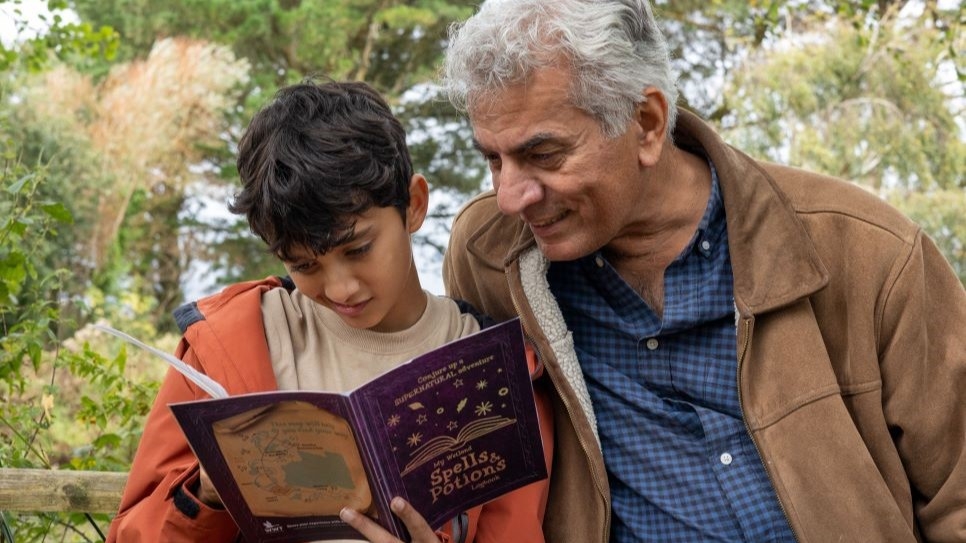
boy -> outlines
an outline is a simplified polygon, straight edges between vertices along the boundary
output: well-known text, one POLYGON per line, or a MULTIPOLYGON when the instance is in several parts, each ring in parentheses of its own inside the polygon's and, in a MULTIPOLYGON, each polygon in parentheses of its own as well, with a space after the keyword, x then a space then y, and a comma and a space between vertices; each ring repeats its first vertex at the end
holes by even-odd
MULTIPOLYGON (((252 229, 281 260, 290 276, 233 285, 216 295, 182 307, 175 314, 184 334, 176 354, 223 384, 230 394, 279 389, 350 390, 408 359, 444 343, 479 330, 479 321, 453 301, 422 290, 412 256, 410 235, 420 228, 427 212, 428 188, 425 177, 413 173, 403 128, 380 95, 362 82, 301 83, 280 90, 273 101, 256 114, 240 142, 237 163, 243 186, 229 210, 246 215, 252 229)), ((167 375, 150 414, 108 542, 179 541, 229 542, 240 536, 188 446, 167 404, 205 396, 174 370, 167 375)), ((541 526, 548 485, 545 479, 470 511, 434 535, 418 513, 400 499, 393 506, 417 541, 543 541, 541 526)), ((365 516, 347 509, 342 517, 371 540, 390 541, 388 534, 365 516)), ((547 462, 552 456, 549 407, 537 396, 547 462)))

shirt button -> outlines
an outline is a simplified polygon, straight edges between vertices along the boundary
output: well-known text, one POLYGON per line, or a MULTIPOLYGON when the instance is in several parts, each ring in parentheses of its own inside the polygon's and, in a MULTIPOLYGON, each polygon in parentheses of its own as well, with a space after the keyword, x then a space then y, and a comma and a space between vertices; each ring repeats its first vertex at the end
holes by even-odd
POLYGON ((720 457, 720 462, 724 465, 729 465, 733 462, 733 458, 732 455, 726 452, 727 453, 722 453, 720 457))
POLYGON ((658 340, 655 338, 649 338, 646 342, 646 347, 650 350, 655 350, 658 348, 659 344, 658 340))
POLYGON ((702 250, 706 251, 710 250, 711 246, 710 242, 707 240, 703 240, 700 245, 702 249, 702 250))
POLYGON ((595 261, 596 264, 598 268, 602 268, 604 265, 604 259, 600 256, 596 256, 595 261))

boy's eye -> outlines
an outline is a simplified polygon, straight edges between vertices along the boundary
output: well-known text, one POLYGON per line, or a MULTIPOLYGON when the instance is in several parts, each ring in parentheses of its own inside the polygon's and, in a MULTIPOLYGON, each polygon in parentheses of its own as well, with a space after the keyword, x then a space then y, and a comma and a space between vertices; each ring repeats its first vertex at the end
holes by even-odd
POLYGON ((308 262, 303 262, 291 264, 289 267, 290 271, 296 273, 305 273, 311 270, 315 263, 310 261, 308 262))
POLYGON ((367 243, 363 245, 349 249, 345 253, 346 255, 352 257, 356 257, 364 255, 369 252, 372 246, 372 243, 367 243))

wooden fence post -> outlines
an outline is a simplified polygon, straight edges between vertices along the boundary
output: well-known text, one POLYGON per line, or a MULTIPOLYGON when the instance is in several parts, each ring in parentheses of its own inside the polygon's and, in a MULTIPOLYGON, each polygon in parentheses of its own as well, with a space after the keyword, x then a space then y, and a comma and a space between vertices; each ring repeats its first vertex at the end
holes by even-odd
POLYGON ((29 512, 67 512, 116 513, 128 473, 34 469, 0 468, 0 511, 29 512))

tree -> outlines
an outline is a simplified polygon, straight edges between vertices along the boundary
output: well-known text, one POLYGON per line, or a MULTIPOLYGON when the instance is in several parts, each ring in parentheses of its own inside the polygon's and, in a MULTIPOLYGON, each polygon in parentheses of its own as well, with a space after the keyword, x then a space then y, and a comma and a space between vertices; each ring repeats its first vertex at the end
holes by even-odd
MULTIPOLYGON (((62 469, 122 469, 129 464, 130 448, 136 442, 143 415, 157 388, 124 379, 124 355, 108 359, 89 349, 61 349, 61 331, 74 325, 64 314, 67 288, 74 276, 59 256, 71 247, 74 218, 67 203, 71 201, 51 178, 70 168, 70 161, 81 156, 63 152, 57 159, 36 151, 37 146, 50 150, 40 132, 31 133, 30 143, 19 137, 23 128, 10 105, 23 97, 10 89, 20 73, 44 69, 52 58, 103 53, 111 48, 87 49, 83 37, 84 28, 79 27, 66 36, 60 31, 28 43, 22 57, 19 49, 4 49, 0 69, 0 467, 58 467, 62 469), (74 397, 78 403, 72 412, 63 411, 62 376, 71 375, 98 388, 93 395, 86 386, 74 397), (80 441, 66 440, 56 429, 71 428, 80 441)), ((99 519, 61 515, 13 516, 0 510, 0 540, 39 541, 56 529, 76 541, 94 541, 99 519)), ((109 27, 98 31, 99 36, 114 36, 109 27)), ((75 148, 64 137, 62 149, 75 148)))
POLYGON ((72 205, 85 246, 73 248, 86 269, 78 269, 81 289, 91 280, 102 288, 112 288, 108 279, 118 270, 140 269, 138 276, 148 278, 147 291, 159 300, 156 322, 162 322, 180 302, 181 253, 177 233, 185 188, 202 176, 191 168, 204 160, 207 149, 224 145, 222 138, 228 124, 224 113, 235 106, 237 93, 248 80, 248 63, 237 59, 227 48, 184 38, 159 40, 146 59, 115 66, 100 83, 64 65, 31 78, 21 95, 18 116, 24 134, 44 134, 46 147, 64 147, 65 137, 80 139, 76 147, 89 149, 88 158, 93 161, 93 172, 87 163, 72 162, 60 181, 67 192, 83 196, 72 205), (64 128, 51 132, 49 126, 64 128))
MULTIPOLYGON (((337 79, 365 80, 386 94, 413 135, 444 119, 459 123, 457 114, 443 101, 416 91, 433 78, 443 48, 446 26, 472 12, 471 2, 435 0, 315 0, 309 3, 296 0, 258 0, 247 2, 228 0, 77 0, 74 5, 83 20, 116 27, 122 37, 121 58, 132 59, 144 56, 158 37, 187 36, 223 44, 251 63, 251 79, 227 128, 224 145, 210 148, 204 160, 211 172, 207 179, 237 183, 232 147, 255 109, 266 103, 278 87, 319 73, 337 79)), ((238 221, 222 220, 206 226, 207 236, 192 228, 185 233, 196 236, 180 246, 197 252, 180 252, 181 272, 198 261, 212 267, 224 266, 222 282, 281 269, 263 249, 261 242, 246 234, 247 225, 238 221)), ((454 149, 476 162, 467 137, 453 137, 438 145, 435 139, 422 139, 412 148, 416 167, 430 178, 435 190, 465 195, 479 186, 484 170, 478 166, 473 170, 457 171, 461 164, 440 156, 454 149)), ((143 276, 161 276, 149 267, 163 260, 155 256, 145 260, 146 267, 137 270, 143 276)), ((142 202, 146 209, 162 204, 150 196, 142 202)), ((195 202, 185 198, 180 216, 195 202)))
POLYGON ((966 228, 966 139, 959 123, 964 102, 963 76, 950 76, 957 72, 955 51, 964 48, 960 22, 924 8, 920 14, 892 7, 880 19, 858 23, 848 20, 812 21, 773 46, 748 56, 746 63, 734 72, 725 91, 724 135, 751 154, 852 180, 887 198, 925 227, 966 283, 966 258, 963 253, 966 228))

